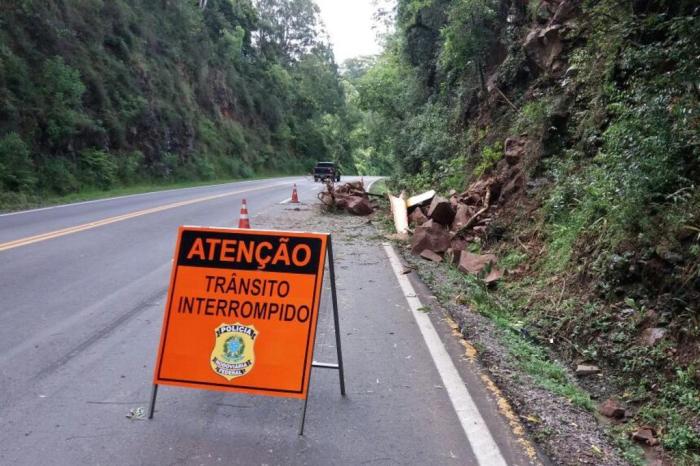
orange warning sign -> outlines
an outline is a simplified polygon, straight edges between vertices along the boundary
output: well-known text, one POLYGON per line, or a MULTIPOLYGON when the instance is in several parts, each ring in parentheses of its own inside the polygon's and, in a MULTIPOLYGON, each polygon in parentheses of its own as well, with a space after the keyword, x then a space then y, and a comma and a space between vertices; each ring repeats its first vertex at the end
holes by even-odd
POLYGON ((178 237, 153 383, 296 398, 306 398, 312 362, 328 235, 307 233, 190 227, 180 227, 178 237))

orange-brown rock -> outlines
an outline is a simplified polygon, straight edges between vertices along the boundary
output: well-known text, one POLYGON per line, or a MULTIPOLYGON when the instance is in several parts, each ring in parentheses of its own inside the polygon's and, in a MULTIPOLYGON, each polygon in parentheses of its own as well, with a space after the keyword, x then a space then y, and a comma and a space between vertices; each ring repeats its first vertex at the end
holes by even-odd
POLYGON ((449 200, 440 196, 435 196, 432 201, 428 210, 427 215, 429 218, 442 225, 450 226, 455 216, 455 212, 449 200))
POLYGON ((458 269, 464 273, 474 274, 478 275, 480 273, 490 264, 495 264, 497 260, 496 256, 492 254, 479 255, 464 251, 461 255, 458 269))
POLYGON ((445 227, 432 220, 429 220, 422 225, 416 228, 411 242, 413 254, 418 255, 426 249, 439 253, 445 252, 450 246, 451 240, 450 235, 445 227))

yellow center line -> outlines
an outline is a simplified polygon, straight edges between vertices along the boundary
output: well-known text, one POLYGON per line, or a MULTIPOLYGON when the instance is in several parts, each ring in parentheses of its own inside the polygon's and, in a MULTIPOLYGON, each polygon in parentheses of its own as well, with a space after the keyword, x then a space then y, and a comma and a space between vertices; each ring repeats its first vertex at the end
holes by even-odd
POLYGON ((267 189, 278 186, 289 184, 290 183, 278 183, 259 187, 240 190, 177 202, 111 217, 86 223, 79 225, 19 239, 3 243, 0 243, 0 252, 19 247, 84 231, 122 221, 146 215, 189 205, 260 190, 267 189))

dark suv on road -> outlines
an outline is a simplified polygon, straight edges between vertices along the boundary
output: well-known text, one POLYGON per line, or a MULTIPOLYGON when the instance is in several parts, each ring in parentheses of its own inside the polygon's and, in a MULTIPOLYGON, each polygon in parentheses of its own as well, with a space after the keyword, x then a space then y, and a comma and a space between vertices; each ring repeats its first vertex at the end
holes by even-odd
POLYGON ((315 182, 331 180, 336 182, 340 181, 341 175, 340 170, 334 162, 318 162, 314 169, 313 173, 315 182))

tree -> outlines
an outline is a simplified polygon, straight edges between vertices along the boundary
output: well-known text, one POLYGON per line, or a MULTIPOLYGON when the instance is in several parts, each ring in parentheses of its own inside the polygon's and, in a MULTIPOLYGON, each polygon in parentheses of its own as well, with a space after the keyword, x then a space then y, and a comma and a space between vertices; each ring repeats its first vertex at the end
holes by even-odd
POLYGON ((0 139, 0 190, 5 190, 17 192, 24 192, 28 191, 35 185, 36 181, 33 165, 28 148, 17 133, 11 133, 0 139))
POLYGON ((260 20, 258 35, 258 47, 265 53, 284 60, 288 62, 299 59, 302 55, 309 52, 318 42, 318 17, 320 10, 313 0, 256 0, 255 5, 258 11, 260 20))
POLYGON ((494 30, 490 25, 496 15, 494 0, 459 0, 452 5, 448 14, 448 22, 441 32, 444 42, 440 55, 440 62, 443 68, 463 73, 467 65, 473 64, 482 91, 486 90, 484 74, 484 66, 485 58, 496 38, 494 30))

